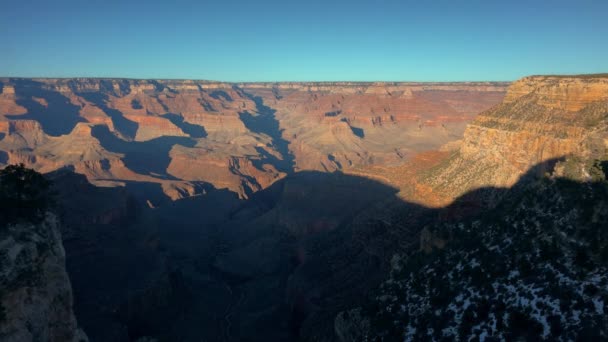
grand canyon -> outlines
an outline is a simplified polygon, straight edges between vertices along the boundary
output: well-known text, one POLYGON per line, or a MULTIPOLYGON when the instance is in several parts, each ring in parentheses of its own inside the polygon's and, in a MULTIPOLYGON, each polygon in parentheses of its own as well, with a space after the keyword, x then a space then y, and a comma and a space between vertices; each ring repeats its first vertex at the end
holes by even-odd
POLYGON ((309 170, 327 172, 379 165, 399 165, 418 152, 437 149, 460 138, 466 125, 478 113, 500 102, 506 90, 506 83, 410 83, 327 83, 235 84, 195 81, 96 79, 2 79, 1 103, 2 162, 6 164, 26 163, 42 173, 68 168, 84 176, 94 185, 143 187, 151 189, 142 197, 150 206, 201 194, 208 186, 233 192, 243 199, 294 172, 309 170))
MULTIPOLYGON (((0 246, 2 255, 0 337, 7 340, 76 341, 277 341, 512 340, 600 340, 608 338, 606 307, 608 300, 608 247, 605 223, 608 218, 608 75, 602 74, 558 76, 529 76, 512 82, 317 82, 239 83, 187 80, 88 78, 0 78, 0 168, 18 165, 44 175, 50 185, 54 205, 36 218, 5 219, 0 246)), ((0 184, 8 184, 9 171, 0 184)))

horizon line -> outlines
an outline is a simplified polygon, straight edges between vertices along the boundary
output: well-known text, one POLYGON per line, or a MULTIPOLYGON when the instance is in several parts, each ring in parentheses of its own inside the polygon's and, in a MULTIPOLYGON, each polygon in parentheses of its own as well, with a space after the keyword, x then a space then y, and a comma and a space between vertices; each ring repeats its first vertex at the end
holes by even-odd
POLYGON ((552 74, 532 74, 509 80, 469 80, 435 81, 429 80, 425 81, 413 80, 402 80, 398 81, 376 80, 371 81, 353 80, 333 80, 329 81, 299 80, 284 80, 262 81, 227 81, 197 78, 148 78, 144 77, 140 78, 132 77, 84 76, 63 76, 59 77, 45 76, 0 76, 0 79, 33 79, 50 80, 54 79, 61 80, 79 79, 118 80, 166 81, 196 81, 210 83, 247 84, 278 84, 301 83, 315 83, 319 84, 342 83, 357 83, 362 84, 385 83, 443 83, 512 83, 523 78, 530 77, 574 77, 601 78, 608 77, 608 73, 600 72, 596 73, 570 73, 552 74))
POLYGON ((512 80, 466 80, 444 81, 435 81, 429 80, 425 81, 411 80, 402 80, 398 81, 380 80, 367 81, 359 80, 327 80, 323 81, 305 80, 284 80, 262 81, 227 81, 197 78, 152 78, 120 77, 98 76, 63 76, 59 77, 45 76, 0 76, 0 79, 36 79, 49 80, 56 79, 60 80, 79 79, 97 79, 101 80, 105 79, 118 80, 153 80, 160 81, 199 81, 211 83, 219 83, 242 84, 250 83, 252 84, 271 83, 275 84, 288 83, 511 83, 519 78, 512 80))

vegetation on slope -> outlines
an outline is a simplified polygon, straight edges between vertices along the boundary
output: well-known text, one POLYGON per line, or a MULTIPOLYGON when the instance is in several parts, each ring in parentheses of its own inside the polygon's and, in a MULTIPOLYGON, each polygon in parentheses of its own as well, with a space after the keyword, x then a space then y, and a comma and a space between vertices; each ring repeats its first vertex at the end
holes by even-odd
POLYGON ((598 340, 608 338, 608 316, 606 312, 608 300, 608 186, 606 179, 607 161, 587 162, 586 180, 574 181, 574 174, 567 174, 576 161, 568 159, 562 162, 567 178, 548 175, 537 181, 513 189, 495 209, 467 221, 429 227, 433 235, 449 240, 447 247, 427 253, 422 250, 396 263, 390 280, 384 283, 377 296, 372 314, 373 337, 378 340, 479 340, 494 341, 517 340, 598 340))

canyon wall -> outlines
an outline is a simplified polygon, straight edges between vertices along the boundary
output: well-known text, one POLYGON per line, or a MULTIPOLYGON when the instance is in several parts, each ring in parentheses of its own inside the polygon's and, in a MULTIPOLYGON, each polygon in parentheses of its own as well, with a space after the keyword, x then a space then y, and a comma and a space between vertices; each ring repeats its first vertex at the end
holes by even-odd
POLYGON ((478 113, 500 102, 507 84, 487 82, 475 83, 371 83, 349 82, 305 83, 229 83, 189 80, 88 79, 10 79, 0 79, 0 164, 23 163, 44 173, 66 167, 86 176, 93 184, 105 186, 123 186, 134 183, 159 189, 156 193, 144 195, 142 199, 154 206, 171 200, 200 194, 200 189, 206 186, 232 191, 245 198, 292 172, 304 170, 334 171, 369 165, 401 164, 418 152, 435 148, 460 138, 466 124, 478 113))
MULTIPOLYGON (((525 78, 516 82, 510 87, 502 104, 479 115, 466 129, 461 147, 450 163, 437 170, 426 180, 434 189, 454 198, 474 189, 485 186, 510 187, 526 172, 533 166, 549 160, 558 160, 567 156, 578 156, 582 161, 604 156, 608 147, 606 119, 608 112, 608 78, 600 76, 596 78, 554 77, 546 76, 525 78)), ((536 172, 540 175, 550 170, 539 168, 536 172)))
POLYGON ((566 165, 583 171, 585 161, 603 156, 607 148, 606 120, 608 109, 608 77, 604 75, 585 75, 580 77, 574 76, 535 76, 523 78, 510 86, 502 103, 481 113, 465 127, 462 140, 449 143, 436 150, 418 154, 402 165, 383 167, 378 166, 364 167, 352 171, 359 174, 384 180, 401 188, 403 198, 430 206, 439 207, 449 204, 468 192, 485 187, 511 187, 531 168, 540 164, 533 172, 541 176, 556 164, 558 171, 566 167, 560 160, 567 156, 576 156, 580 161, 579 165, 566 165), (552 159, 552 163, 542 164, 552 159))

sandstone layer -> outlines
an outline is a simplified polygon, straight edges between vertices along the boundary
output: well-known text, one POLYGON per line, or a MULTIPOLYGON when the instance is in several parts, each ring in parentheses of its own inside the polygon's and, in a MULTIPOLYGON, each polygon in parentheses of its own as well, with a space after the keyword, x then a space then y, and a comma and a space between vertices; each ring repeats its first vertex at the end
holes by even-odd
POLYGON ((371 165, 399 165, 420 151, 435 149, 460 137, 466 124, 478 113, 498 103, 504 95, 506 83, 368 83, 346 82, 308 83, 229 83, 189 80, 87 79, 15 79, 0 79, 0 165, 23 163, 42 172, 68 168, 86 176, 91 183, 103 186, 124 186, 135 184, 137 188, 158 189, 142 194, 142 200, 154 207, 168 201, 200 194, 205 186, 229 190, 245 198, 293 172, 305 170, 336 171, 371 165))
POLYGON ((398 185, 402 190, 404 198, 433 206, 445 206, 471 190, 487 187, 512 187, 532 166, 540 165, 532 172, 541 175, 557 163, 558 169, 565 167, 558 162, 566 156, 576 156, 581 162, 577 169, 582 170, 584 161, 603 156, 608 146, 608 137, 606 121, 608 113, 608 75, 586 75, 581 77, 553 76, 534 76, 524 78, 510 85, 504 100, 501 104, 481 113, 467 125, 462 141, 450 143, 436 153, 424 153, 397 167, 368 167, 358 171, 362 174, 370 174, 384 178, 392 184, 398 185), (420 158, 430 158, 435 161, 420 163, 420 158))

